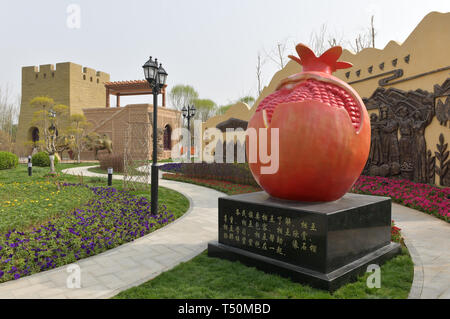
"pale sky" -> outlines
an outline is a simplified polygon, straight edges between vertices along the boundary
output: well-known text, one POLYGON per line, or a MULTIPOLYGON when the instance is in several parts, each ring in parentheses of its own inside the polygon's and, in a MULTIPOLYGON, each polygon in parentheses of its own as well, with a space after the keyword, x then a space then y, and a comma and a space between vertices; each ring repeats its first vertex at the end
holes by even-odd
MULTIPOLYGON (((160 59, 169 75, 168 80, 169 87, 178 84, 191 84, 199 93, 201 98, 209 98, 220 104, 227 104, 245 95, 256 95, 257 90, 256 69, 257 54, 273 50, 278 42, 288 42, 287 54, 295 53, 294 45, 299 42, 308 43, 311 32, 319 30, 323 23, 335 34, 350 39, 369 26, 371 14, 375 14, 376 47, 383 48, 389 40, 403 42, 425 15, 431 11, 450 12, 450 0, 382 0, 372 1, 344 0, 340 1, 330 0, 164 0, 158 1, 150 0, 41 0, 37 1, 3 0, 0 5, 0 88, 8 85, 14 94, 19 94, 21 87, 21 66, 52 64, 69 61, 109 73, 112 81, 143 79, 142 66, 151 55, 160 59), (76 3, 80 9, 80 28, 67 27, 68 7, 76 3)), ((266 86, 278 68, 268 59, 262 69, 263 81, 266 86)), ((121 104, 145 102, 151 103, 151 96, 122 98, 121 104)))

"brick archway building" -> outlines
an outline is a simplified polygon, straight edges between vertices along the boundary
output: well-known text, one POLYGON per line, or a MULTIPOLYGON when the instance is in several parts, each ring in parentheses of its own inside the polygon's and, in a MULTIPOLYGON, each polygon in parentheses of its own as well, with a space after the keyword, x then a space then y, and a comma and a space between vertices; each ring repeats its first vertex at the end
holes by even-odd
MULTIPOLYGON (((85 116, 93 125, 92 131, 101 135, 105 134, 109 136, 113 144, 113 153, 119 154, 124 152, 126 144, 126 132, 130 123, 137 124, 144 124, 151 127, 153 110, 153 105, 149 104, 132 104, 120 107, 120 96, 147 95, 152 94, 152 90, 146 80, 135 80, 132 81, 105 82, 106 96, 105 107, 99 108, 95 108, 83 109, 85 116), (110 95, 116 96, 116 107, 110 107, 110 95)), ((171 138, 171 132, 180 126, 181 112, 173 109, 166 108, 165 97, 167 84, 161 91, 162 99, 162 106, 158 108, 158 128, 162 129, 165 135, 161 140, 161 153, 159 157, 163 159, 170 158, 172 142, 167 138, 171 138), (165 136, 169 133, 170 136, 165 136)), ((93 158, 92 152, 83 152, 83 159, 89 159, 93 158)), ((149 135, 149 159, 151 158, 152 140, 149 135)))

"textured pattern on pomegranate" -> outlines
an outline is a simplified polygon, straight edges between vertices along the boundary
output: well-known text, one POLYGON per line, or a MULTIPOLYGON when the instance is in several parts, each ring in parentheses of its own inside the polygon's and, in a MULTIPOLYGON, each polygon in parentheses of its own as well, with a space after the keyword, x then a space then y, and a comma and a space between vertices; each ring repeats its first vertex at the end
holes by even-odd
POLYGON ((259 105, 256 111, 257 112, 264 110, 266 111, 268 122, 270 123, 274 111, 277 105, 282 103, 297 102, 302 102, 306 100, 313 100, 321 102, 332 107, 345 108, 349 115, 353 126, 358 130, 361 123, 361 114, 357 102, 350 93, 343 88, 330 83, 326 83, 313 79, 309 79, 299 83, 292 90, 285 88, 279 90, 266 97, 259 105))

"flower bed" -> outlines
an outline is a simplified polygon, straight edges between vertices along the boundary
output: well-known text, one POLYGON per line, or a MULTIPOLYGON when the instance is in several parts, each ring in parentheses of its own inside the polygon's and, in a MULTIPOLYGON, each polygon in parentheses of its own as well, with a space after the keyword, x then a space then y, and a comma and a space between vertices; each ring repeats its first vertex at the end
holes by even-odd
POLYGON ((67 212, 87 202, 96 196, 92 191, 84 187, 60 187, 61 183, 53 179, 58 179, 57 176, 52 176, 53 180, 47 179, 42 179, 18 182, 0 182, 0 234, 12 229, 23 230, 29 228, 33 225, 37 225, 47 221, 52 218, 57 216, 62 212, 67 212))
POLYGON ((182 163, 167 163, 160 166, 159 169, 163 171, 175 173, 180 173, 181 171, 182 163))
POLYGON ((401 204, 436 216, 450 223, 450 188, 441 188, 426 184, 415 183, 408 180, 394 179, 380 177, 364 176, 360 176, 354 185, 351 191, 355 193, 385 196, 391 197, 393 201, 401 204))
MULTIPOLYGON (((383 196, 391 197, 394 202, 425 212, 438 217, 450 223, 450 188, 441 188, 427 184, 415 183, 408 180, 398 179, 392 179, 383 177, 363 176, 362 174, 352 187, 351 192, 363 194, 383 196)), ((235 169, 224 174, 225 170, 218 176, 211 175, 199 176, 194 175, 200 172, 207 172, 215 170, 222 170, 218 167, 226 168, 221 164, 216 167, 209 164, 205 164, 195 167, 190 164, 176 164, 179 166, 167 167, 167 171, 177 173, 170 179, 175 179, 181 181, 186 178, 190 181, 195 181, 201 185, 212 187, 221 191, 227 192, 226 189, 248 189, 248 192, 261 190, 258 186, 251 183, 236 182, 239 178, 235 176, 240 174, 238 172, 243 172, 247 169, 245 165, 237 166, 229 166, 235 169)), ((239 193, 233 192, 232 194, 239 193)))
POLYGON ((404 240, 401 234, 401 228, 395 226, 395 224, 394 220, 392 220, 391 225, 391 241, 395 242, 400 243, 403 245, 404 245, 404 240))
MULTIPOLYGON (((45 224, 31 230, 22 232, 14 230, 9 231, 0 235, 0 282, 11 280, 56 267, 71 263, 82 258, 94 255, 145 235, 171 222, 175 218, 164 205, 160 206, 160 213, 155 216, 150 213, 150 201, 143 197, 134 196, 125 191, 119 191, 114 188, 84 186, 92 191, 97 196, 87 204, 45 224)), ((73 184, 63 184, 63 187, 80 186, 73 184)))

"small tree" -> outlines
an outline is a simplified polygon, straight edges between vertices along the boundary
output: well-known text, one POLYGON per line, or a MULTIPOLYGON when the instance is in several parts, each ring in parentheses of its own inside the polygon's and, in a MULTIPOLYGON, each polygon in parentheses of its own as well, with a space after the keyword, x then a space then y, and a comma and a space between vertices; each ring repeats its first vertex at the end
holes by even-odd
POLYGON ((86 147, 85 139, 88 134, 88 128, 91 127, 91 123, 87 121, 86 117, 82 114, 74 114, 70 116, 70 125, 67 131, 70 136, 70 142, 69 146, 70 150, 76 154, 77 158, 77 163, 82 162, 80 157, 81 153, 86 147))
POLYGON ((52 98, 45 96, 42 96, 33 98, 30 103, 32 107, 40 109, 33 114, 32 125, 36 126, 43 135, 43 140, 41 140, 37 143, 50 155, 50 165, 51 173, 55 173, 54 164, 54 156, 57 151, 57 145, 56 140, 58 135, 63 133, 62 129, 67 118, 68 114, 68 107, 61 104, 56 105, 52 98), (54 116, 51 116, 50 110, 53 112, 54 116), (59 127, 60 133, 58 130, 59 127))
POLYGON ((185 85, 179 84, 172 87, 172 88, 169 93, 168 97, 169 97, 170 104, 178 110, 181 110, 183 106, 188 106, 186 105, 192 104, 195 99, 198 99, 199 95, 197 91, 191 86, 189 85, 185 85))
POLYGON ((44 96, 39 96, 41 97, 36 97, 31 100, 30 105, 39 111, 34 112, 31 124, 35 126, 39 129, 40 135, 44 138, 38 143, 45 148, 45 146, 47 143, 49 131, 48 130, 50 120, 48 111, 53 107, 54 103, 54 99, 44 96))
POLYGON ((199 119, 203 122, 205 121, 216 113, 216 107, 217 107, 215 102, 209 99, 196 99, 192 101, 196 109, 195 119, 199 119))
POLYGON ((221 106, 217 109, 216 114, 219 115, 225 114, 228 109, 235 104, 233 103, 231 104, 221 106))

